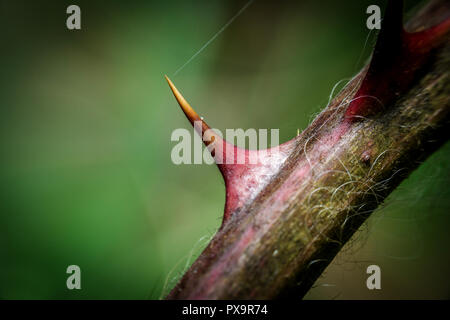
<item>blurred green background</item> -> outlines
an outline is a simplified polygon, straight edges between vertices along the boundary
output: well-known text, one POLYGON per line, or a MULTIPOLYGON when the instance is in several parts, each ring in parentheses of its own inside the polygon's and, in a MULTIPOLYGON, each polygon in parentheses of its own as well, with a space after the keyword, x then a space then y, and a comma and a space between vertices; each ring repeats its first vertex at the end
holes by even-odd
MULTIPOLYGON (((183 1, 40 1, 1 1, 0 14, 2 40, 0 84, 1 100, 0 127, 1 183, 0 242, 0 299, 158 299, 164 295, 205 246, 220 225, 224 202, 224 184, 216 167, 212 165, 174 165, 171 161, 171 132, 177 128, 191 129, 175 101, 163 77, 166 73, 209 124, 223 131, 227 128, 280 128, 280 143, 292 138, 298 129, 303 129, 326 104, 333 86, 340 80, 352 77, 366 62, 375 38, 366 27, 366 7, 371 4, 385 5, 385 1, 255 1, 203 51, 174 77, 175 72, 248 2, 235 0, 183 1), (78 3, 82 13, 82 29, 74 32, 66 28, 66 7, 78 3), (66 267, 72 263, 81 267, 81 290, 67 290, 66 285, 66 267)), ((333 262, 306 297, 310 299, 449 298, 449 199, 450 147, 449 143, 429 159, 389 197, 333 262), (366 267, 371 264, 380 265, 382 273, 382 290, 369 291, 366 287, 366 267)), ((418 1, 405 1, 408 9, 416 7, 418 1)))

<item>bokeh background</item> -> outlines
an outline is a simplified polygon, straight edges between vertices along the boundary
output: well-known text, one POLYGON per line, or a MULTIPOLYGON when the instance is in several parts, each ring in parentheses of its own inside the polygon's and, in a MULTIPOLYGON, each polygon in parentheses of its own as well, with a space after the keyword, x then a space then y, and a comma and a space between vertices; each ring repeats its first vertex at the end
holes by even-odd
MULTIPOLYGON (((177 128, 190 128, 162 76, 167 74, 209 124, 223 131, 227 128, 280 128, 280 143, 288 140, 305 127, 326 104, 333 87, 338 81, 352 77, 367 61, 376 36, 366 28, 366 6, 377 3, 384 9, 385 1, 270 1, 256 0, 178 74, 173 74, 229 21, 247 2, 239 0, 179 1, 1 1, 0 14, 2 49, 0 53, 0 156, 1 205, 0 220, 0 299, 157 299, 164 296, 204 247, 220 225, 224 202, 224 184, 215 165, 174 165, 171 161, 171 132, 177 128), (78 3, 82 13, 82 29, 74 32, 66 28, 66 7, 78 3), (71 263, 81 267, 81 290, 68 290, 66 269, 71 263)), ((305 298, 310 299, 425 299, 450 297, 449 275, 450 147, 449 143, 430 158, 402 184, 373 215, 332 263, 305 298), (380 265, 382 273, 382 290, 369 291, 366 287, 366 267, 371 264, 380 265)), ((408 12, 417 7, 419 1, 405 1, 408 12)))

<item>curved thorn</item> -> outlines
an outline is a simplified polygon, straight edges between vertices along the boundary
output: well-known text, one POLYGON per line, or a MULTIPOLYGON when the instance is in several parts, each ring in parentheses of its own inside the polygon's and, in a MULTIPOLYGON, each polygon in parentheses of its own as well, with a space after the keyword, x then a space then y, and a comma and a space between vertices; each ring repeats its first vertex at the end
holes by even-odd
MULTIPOLYGON (((226 141, 221 138, 214 130, 209 127, 203 119, 203 117, 200 117, 185 99, 178 90, 170 79, 165 75, 165 77, 174 96, 182 110, 194 128, 200 136, 202 140, 207 147, 214 142, 215 142, 213 146, 209 149, 213 157, 215 157, 215 154, 220 153, 223 157, 227 156, 224 154, 226 141), (201 126, 197 125, 201 121, 201 126)), ((221 170, 222 171, 221 163, 217 163, 217 160, 216 162, 221 170)))
POLYGON ((170 79, 169 79, 166 74, 165 77, 174 96, 182 110, 186 116, 193 126, 196 121, 202 121, 202 133, 198 132, 201 136, 207 130, 211 128, 203 121, 203 120, 194 110, 181 94, 170 79))
POLYGON ((406 90, 412 85, 417 72, 430 61, 433 55, 433 49, 446 39, 445 35, 450 29, 450 22, 449 18, 435 26, 419 32, 407 33, 403 27, 403 0, 389 0, 378 37, 368 68, 354 99, 349 105, 344 115, 346 121, 355 122, 367 117, 372 116, 384 110, 406 90))

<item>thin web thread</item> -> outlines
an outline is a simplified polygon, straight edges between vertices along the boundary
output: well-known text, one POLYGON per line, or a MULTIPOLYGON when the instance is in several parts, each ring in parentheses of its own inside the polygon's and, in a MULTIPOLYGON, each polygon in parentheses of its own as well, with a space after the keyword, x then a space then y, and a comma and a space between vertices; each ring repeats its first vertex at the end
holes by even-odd
POLYGON ((175 71, 174 76, 175 76, 186 66, 199 54, 213 41, 227 28, 228 28, 230 24, 250 6, 254 1, 255 0, 250 0, 220 29, 217 33, 213 35, 213 37, 204 44, 193 56, 189 59, 179 68, 175 71))

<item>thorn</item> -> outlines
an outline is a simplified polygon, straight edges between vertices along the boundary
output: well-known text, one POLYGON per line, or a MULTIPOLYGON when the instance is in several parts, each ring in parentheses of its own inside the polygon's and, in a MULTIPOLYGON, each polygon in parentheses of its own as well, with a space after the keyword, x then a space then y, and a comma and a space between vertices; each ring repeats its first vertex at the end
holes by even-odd
POLYGON ((345 120, 353 122, 374 115, 384 110, 402 93, 411 85, 417 72, 432 58, 432 50, 445 40, 445 35, 450 28, 450 18, 438 25, 423 31, 410 33, 405 31, 403 27, 403 0, 389 0, 381 27, 368 69, 360 86, 352 101, 345 112, 345 120))
MULTIPOLYGON (((214 142, 214 148, 209 150, 214 158, 216 154, 221 154, 224 158, 226 157, 225 150, 225 145, 230 145, 224 140, 206 124, 203 117, 200 117, 190 105, 184 98, 178 90, 170 79, 165 75, 165 77, 176 99, 182 110, 190 122, 194 127, 201 138, 204 144, 207 146, 214 142), (201 121, 201 133, 198 126, 193 124, 197 121, 201 121)), ((217 164, 222 173, 223 173, 223 164, 217 164)))
MULTIPOLYGON (((178 103, 188 119, 195 128, 216 161, 216 163, 224 179, 226 188, 226 197, 224 214, 222 223, 222 227, 234 212, 238 212, 243 205, 250 199, 256 196, 263 185, 269 181, 271 175, 275 174, 291 150, 292 140, 268 152, 263 154, 266 162, 270 163, 270 167, 263 163, 256 157, 257 163, 250 163, 248 162, 252 155, 258 155, 259 150, 248 150, 240 148, 228 142, 210 128, 194 110, 184 98, 169 78, 165 77, 178 103), (202 121, 201 129, 194 124, 197 121, 202 121), (237 159, 243 159, 245 163, 238 163, 237 159), (213 141, 214 145, 208 147, 213 141)), ((296 134, 300 134, 299 129, 296 134)))
POLYGON ((297 129, 297 136, 301 135, 300 134, 300 129, 297 129))
MULTIPOLYGON (((210 127, 203 121, 203 117, 200 117, 194 110, 181 94, 170 79, 169 79, 166 74, 165 77, 174 96, 182 110, 190 122, 194 127, 194 121, 202 121, 202 132, 197 132, 202 138, 204 134, 210 127)), ((215 135, 215 138, 219 138, 218 136, 216 137, 215 135)))
POLYGON ((200 118, 198 115, 184 98, 178 90, 170 79, 169 79, 166 74, 165 77, 173 94, 181 108, 191 123, 192 124, 196 121, 200 120, 200 118))

